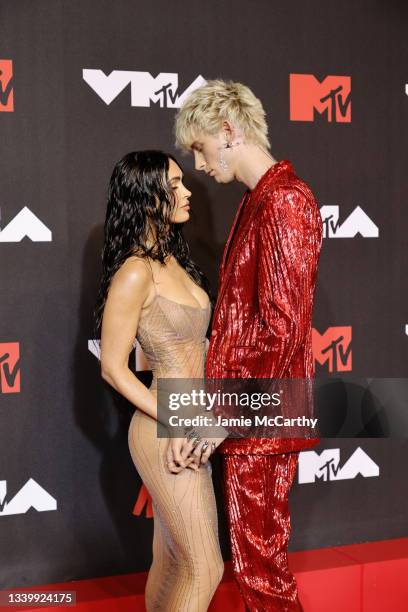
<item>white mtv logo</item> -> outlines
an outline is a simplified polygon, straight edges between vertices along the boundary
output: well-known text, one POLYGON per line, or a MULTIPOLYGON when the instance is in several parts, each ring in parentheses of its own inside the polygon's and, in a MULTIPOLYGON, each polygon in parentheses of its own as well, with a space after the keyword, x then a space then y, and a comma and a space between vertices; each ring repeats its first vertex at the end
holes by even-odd
POLYGON ((0 242, 19 242, 26 236, 34 242, 47 242, 52 241, 52 233, 42 221, 26 206, 2 229, 0 227, 0 242))
POLYGON ((363 210, 360 206, 357 206, 343 222, 340 226, 339 220, 339 206, 335 205, 323 205, 320 209, 323 225, 323 238, 352 238, 359 234, 365 238, 378 238, 379 234, 379 229, 363 210))
POLYGON ((4 501, 7 493, 7 482, 4 480, 0 480, 0 515, 4 515, 25 514, 31 507, 40 512, 53 510, 57 509, 57 500, 52 496, 31 477, 9 502, 4 501))
POLYGON ((107 75, 101 69, 83 69, 83 79, 108 106, 130 83, 131 89, 131 106, 138 107, 150 107, 150 102, 159 103, 160 107, 173 108, 179 108, 193 91, 207 82, 200 74, 182 94, 178 94, 178 73, 160 73, 154 78, 149 72, 116 70, 107 75))
POLYGON ((340 458, 340 449, 326 449, 319 454, 315 451, 302 451, 299 456, 298 477, 299 484, 308 483, 313 483, 316 479, 326 481, 336 481, 340 480, 353 479, 359 474, 365 477, 379 477, 379 467, 359 446, 342 467, 339 466, 340 458))

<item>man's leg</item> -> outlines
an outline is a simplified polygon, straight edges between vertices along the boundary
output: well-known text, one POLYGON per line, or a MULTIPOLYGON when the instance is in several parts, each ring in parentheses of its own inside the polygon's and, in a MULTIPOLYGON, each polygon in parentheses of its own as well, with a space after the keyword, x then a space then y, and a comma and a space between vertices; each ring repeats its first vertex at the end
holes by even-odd
POLYGON ((247 608, 251 612, 301 612, 302 608, 298 599, 296 581, 287 564, 287 548, 291 529, 288 502, 288 496, 295 475, 299 452, 274 455, 223 455, 224 479, 224 488, 230 533, 234 573, 247 608))

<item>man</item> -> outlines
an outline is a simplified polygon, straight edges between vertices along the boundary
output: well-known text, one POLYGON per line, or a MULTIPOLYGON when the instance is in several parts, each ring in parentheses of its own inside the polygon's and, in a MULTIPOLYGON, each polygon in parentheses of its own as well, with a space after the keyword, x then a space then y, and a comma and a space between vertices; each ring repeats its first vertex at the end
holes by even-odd
MULTIPOLYGON (((193 152, 197 171, 204 171, 220 184, 238 180, 248 187, 238 208, 225 248, 220 271, 218 300, 213 315, 212 336, 207 356, 206 374, 208 378, 311 378, 314 373, 311 339, 311 326, 317 267, 322 239, 322 222, 315 198, 306 183, 297 177, 290 161, 277 161, 270 155, 264 109, 250 89, 239 83, 214 80, 194 91, 187 99, 176 116, 176 138, 178 145, 193 152)), ((319 438, 267 438, 227 439, 218 448, 223 455, 224 485, 231 540, 234 572, 248 611, 301 611, 296 582, 287 565, 287 549, 290 532, 288 497, 297 465, 299 451, 317 445, 319 438)))

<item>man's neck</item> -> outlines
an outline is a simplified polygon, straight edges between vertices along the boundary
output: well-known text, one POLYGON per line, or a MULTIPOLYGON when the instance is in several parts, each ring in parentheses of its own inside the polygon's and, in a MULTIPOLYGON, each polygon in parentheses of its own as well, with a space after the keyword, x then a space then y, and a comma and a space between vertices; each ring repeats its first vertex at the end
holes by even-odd
POLYGON ((244 144, 241 153, 240 158, 237 164, 237 169, 235 173, 236 180, 243 183, 252 191, 262 177, 277 161, 270 153, 253 144, 244 144))

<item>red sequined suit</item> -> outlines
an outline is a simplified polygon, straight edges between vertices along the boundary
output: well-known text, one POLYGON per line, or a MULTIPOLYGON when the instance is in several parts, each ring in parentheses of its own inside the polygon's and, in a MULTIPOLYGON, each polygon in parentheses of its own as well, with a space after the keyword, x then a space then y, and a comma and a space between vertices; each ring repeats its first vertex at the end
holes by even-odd
MULTIPOLYGON (((219 293, 213 317, 212 336, 207 356, 206 372, 207 378, 310 378, 314 373, 312 350, 312 315, 317 268, 322 239, 322 221, 314 196, 306 184, 295 175, 292 164, 287 160, 273 165, 261 178, 252 191, 246 191, 238 209, 225 247, 220 273, 219 293)), ((296 582, 287 565, 287 548, 290 532, 288 497, 297 465, 298 451, 316 446, 320 439, 226 439, 218 449, 223 455, 225 492, 235 576, 248 609, 252 611, 301 611, 296 582)))

